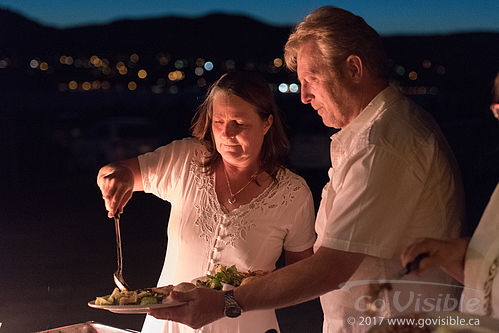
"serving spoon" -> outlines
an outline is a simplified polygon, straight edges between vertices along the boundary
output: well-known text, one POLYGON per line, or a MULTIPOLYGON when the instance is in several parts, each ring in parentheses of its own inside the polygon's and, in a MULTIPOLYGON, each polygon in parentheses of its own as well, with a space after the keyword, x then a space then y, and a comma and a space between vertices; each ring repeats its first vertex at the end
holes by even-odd
POLYGON ((113 273, 113 278, 116 285, 120 291, 127 291, 129 288, 123 277, 122 254, 121 241, 120 228, 119 224, 120 220, 120 213, 114 215, 114 219, 116 236, 117 258, 117 270, 113 273))

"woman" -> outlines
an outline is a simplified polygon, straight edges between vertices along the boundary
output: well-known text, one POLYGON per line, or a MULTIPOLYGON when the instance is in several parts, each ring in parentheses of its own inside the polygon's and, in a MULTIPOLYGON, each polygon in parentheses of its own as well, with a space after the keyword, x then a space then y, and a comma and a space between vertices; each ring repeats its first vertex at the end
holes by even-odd
MULTIPOLYGON (((461 238, 444 241, 432 239, 422 239, 408 246, 401 255, 401 261, 404 266, 422 252, 430 255, 420 262, 418 273, 430 267, 439 267, 464 285, 460 307, 462 312, 490 316, 499 319, 499 203, 499 183, 498 183, 481 218, 479 223, 471 238, 461 238)), ((492 97, 490 108, 495 117, 499 119, 499 72, 493 84, 492 97)))
MULTIPOLYGON (((286 265, 311 255, 315 236, 313 228, 314 211, 311 193, 304 180, 282 166, 289 147, 272 93, 264 80, 257 73, 237 72, 223 75, 211 88, 195 116, 192 131, 194 137, 180 140, 133 159, 103 167, 99 172, 98 181, 110 217, 122 212, 133 191, 149 192, 169 201, 172 205, 168 227, 168 242, 165 263, 158 284, 162 286, 188 281, 212 272, 217 264, 234 265, 241 271, 256 270, 272 271, 284 247, 286 265)), ((274 310, 247 312, 236 319, 225 318, 202 328, 200 332, 265 332, 270 329, 279 330, 274 310)), ((167 321, 163 321, 147 316, 142 332, 194 332, 190 327, 167 321)))

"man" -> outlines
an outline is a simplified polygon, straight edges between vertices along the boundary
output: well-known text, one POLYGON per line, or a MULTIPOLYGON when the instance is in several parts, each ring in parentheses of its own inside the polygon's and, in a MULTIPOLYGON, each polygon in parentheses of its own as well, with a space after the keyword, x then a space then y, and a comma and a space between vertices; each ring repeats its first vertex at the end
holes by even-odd
MULTIPOLYGON (((326 6, 312 12, 289 38, 285 48, 286 65, 292 70, 296 70, 301 84, 302 103, 309 104, 318 112, 326 126, 342 129, 332 137, 330 180, 324 189, 316 221, 317 238, 313 256, 262 277, 251 280, 231 292, 227 293, 200 288, 186 294, 172 293, 173 298, 189 301, 187 305, 174 308, 166 308, 150 313, 156 317, 184 322, 193 327, 198 327, 224 316, 237 316, 239 312, 288 306, 320 296, 324 314, 324 332, 365 331, 370 326, 361 318, 373 314, 368 310, 375 310, 377 316, 385 317, 421 311, 420 305, 431 297, 434 305, 445 295, 453 301, 451 294, 439 287, 419 284, 393 284, 392 292, 382 291, 381 296, 369 294, 370 280, 395 279, 400 268, 399 256, 406 243, 429 234, 434 238, 447 238, 457 235, 462 216, 462 190, 452 154, 434 121, 424 112, 388 84, 385 66, 385 59, 379 35, 359 17, 342 9, 326 6)), ((416 278, 424 281, 445 282, 439 272, 433 271, 416 278)))

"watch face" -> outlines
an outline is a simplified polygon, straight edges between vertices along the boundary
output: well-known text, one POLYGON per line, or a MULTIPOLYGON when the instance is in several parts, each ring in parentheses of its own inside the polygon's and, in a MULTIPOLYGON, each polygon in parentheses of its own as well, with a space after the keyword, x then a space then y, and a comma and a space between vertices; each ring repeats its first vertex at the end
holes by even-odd
POLYGON ((233 290, 229 290, 229 291, 224 292, 224 299, 225 303, 224 308, 224 312, 225 316, 232 318, 238 317, 242 313, 242 309, 241 308, 235 299, 233 294, 233 290))
POLYGON ((235 306, 231 306, 226 308, 225 313, 226 316, 231 318, 238 317, 241 313, 241 309, 237 305, 235 306))

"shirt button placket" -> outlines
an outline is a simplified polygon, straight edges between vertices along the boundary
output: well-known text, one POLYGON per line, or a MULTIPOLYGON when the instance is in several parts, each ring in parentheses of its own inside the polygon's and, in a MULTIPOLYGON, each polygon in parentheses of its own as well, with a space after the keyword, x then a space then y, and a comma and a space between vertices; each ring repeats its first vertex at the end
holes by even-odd
POLYGON ((224 215, 221 220, 216 229, 215 239, 214 239, 213 243, 213 247, 210 252, 209 263, 209 268, 210 274, 214 271, 215 265, 216 263, 217 265, 217 254, 222 250, 223 246, 223 242, 222 242, 225 230, 226 230, 227 219, 227 215, 224 215))

